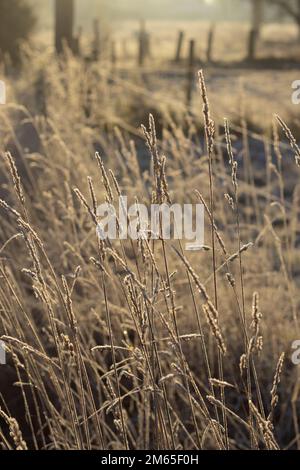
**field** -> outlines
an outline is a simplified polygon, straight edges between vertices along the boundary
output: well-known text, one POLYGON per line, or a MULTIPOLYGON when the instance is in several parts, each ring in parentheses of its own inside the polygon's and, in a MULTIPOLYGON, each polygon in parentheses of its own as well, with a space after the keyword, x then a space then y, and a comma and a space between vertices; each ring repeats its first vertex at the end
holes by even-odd
MULTIPOLYGON (((0 331, 7 355, 7 364, 0 366, 0 438, 2 449, 269 449, 300 449, 299 368, 292 359, 294 342, 299 340, 300 276, 299 180, 300 150, 294 138, 299 136, 298 108, 291 101, 291 83, 299 78, 297 31, 290 25, 267 25, 263 31, 256 64, 245 61, 248 25, 217 24, 212 64, 204 64, 208 24, 196 22, 182 23, 147 22, 147 30, 151 32, 151 56, 141 68, 137 66, 135 23, 113 25, 102 57, 97 62, 72 56, 68 50, 59 62, 50 47, 48 33, 39 34, 31 45, 24 46, 22 72, 13 74, 8 63, 6 76, 8 103, 0 108, 1 165, 0 170, 1 223, 0 232, 0 331), (97 206, 107 201, 117 207, 119 195, 126 195, 130 204, 203 203, 205 210, 205 243, 200 251, 187 251, 182 241, 151 238, 101 241, 96 234, 97 206), (173 64, 179 28, 196 40, 193 92, 189 107, 186 101, 188 74, 186 41, 183 61, 173 64)), ((88 56, 90 37, 84 37, 84 53, 88 56)))

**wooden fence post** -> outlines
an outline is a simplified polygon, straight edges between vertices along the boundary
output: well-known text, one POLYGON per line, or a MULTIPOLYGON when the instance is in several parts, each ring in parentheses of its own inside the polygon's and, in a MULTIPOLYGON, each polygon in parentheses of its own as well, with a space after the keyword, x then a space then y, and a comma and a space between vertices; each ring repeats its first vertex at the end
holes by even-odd
POLYGON ((117 60, 116 45, 116 41, 114 40, 112 40, 111 45, 111 62, 113 66, 116 64, 117 60))
POLYGON ((253 60, 255 59, 256 51, 258 36, 259 35, 258 30, 252 28, 249 33, 248 52, 248 60, 253 60))
POLYGON ((213 47, 214 41, 215 27, 216 26, 212 25, 211 26, 208 33, 207 49, 206 54, 206 58, 208 63, 210 63, 212 61, 212 57, 213 47))
POLYGON ((179 63, 181 59, 182 48, 184 39, 184 32, 182 31, 180 31, 178 35, 178 37, 176 49, 175 59, 175 63, 179 63))
POLYGON ((93 22, 93 30, 94 36, 93 40, 92 53, 93 60, 95 61, 99 60, 100 55, 101 41, 100 36, 100 32, 99 19, 95 18, 93 22))
POLYGON ((75 55, 80 57, 81 55, 81 45, 82 31, 82 27, 80 27, 79 26, 78 31, 77 35, 74 37, 73 44, 73 52, 75 55))
POLYGON ((186 96, 187 102, 187 106, 190 107, 192 100, 193 89, 194 83, 195 63, 195 41, 196 40, 192 39, 189 44, 189 57, 188 61, 187 82, 187 92, 186 96))
POLYGON ((64 43, 73 51, 74 43, 73 33, 74 27, 74 17, 75 11, 74 4, 74 0, 55 0, 55 44, 56 52, 59 54, 63 53, 64 43))
POLYGON ((145 21, 143 19, 140 23, 140 30, 138 34, 138 62, 139 66, 143 66, 145 61, 148 56, 149 58, 151 54, 150 49, 150 36, 146 29, 145 21))

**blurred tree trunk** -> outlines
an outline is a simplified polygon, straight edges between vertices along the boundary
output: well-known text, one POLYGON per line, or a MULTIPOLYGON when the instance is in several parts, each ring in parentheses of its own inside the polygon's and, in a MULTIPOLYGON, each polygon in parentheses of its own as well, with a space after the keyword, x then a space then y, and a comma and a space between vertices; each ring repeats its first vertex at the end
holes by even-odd
POLYGON ((57 53, 60 54, 63 52, 64 42, 73 52, 74 40, 73 42, 74 20, 74 0, 55 0, 55 45, 57 53))
POLYGON ((257 48, 257 44, 260 36, 261 27, 263 22, 264 4, 264 0, 251 0, 252 6, 252 23, 251 28, 249 33, 248 54, 248 59, 252 61, 255 57, 257 48))
POLYGON ((260 32, 263 21, 264 11, 264 4, 263 0, 252 0, 252 28, 256 33, 257 37, 259 37, 260 32))

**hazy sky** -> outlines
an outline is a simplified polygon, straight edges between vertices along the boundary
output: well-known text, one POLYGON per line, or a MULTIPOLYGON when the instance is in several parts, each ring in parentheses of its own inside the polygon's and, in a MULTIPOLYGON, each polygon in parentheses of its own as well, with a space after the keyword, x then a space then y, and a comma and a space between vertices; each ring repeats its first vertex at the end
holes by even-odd
MULTIPOLYGON (((85 26, 88 21, 91 22, 94 17, 103 17, 113 19, 137 19, 141 18, 150 19, 181 19, 210 20, 222 18, 227 19, 237 19, 243 16, 243 9, 248 2, 233 0, 139 0, 75 0, 76 3, 77 21, 85 26)), ((40 23, 45 26, 52 25, 54 0, 30 0, 39 11, 40 23)))

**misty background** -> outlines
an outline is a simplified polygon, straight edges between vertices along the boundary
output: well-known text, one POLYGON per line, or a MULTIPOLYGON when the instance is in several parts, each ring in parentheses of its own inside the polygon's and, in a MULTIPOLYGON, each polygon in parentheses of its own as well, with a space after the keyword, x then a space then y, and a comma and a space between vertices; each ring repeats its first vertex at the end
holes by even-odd
MULTIPOLYGON (((249 21, 249 17, 251 10, 250 2, 246 0, 141 0, 76 0, 76 23, 86 28, 91 28, 91 18, 97 17, 101 19, 110 21, 147 19, 150 20, 179 20, 232 21, 249 21)), ((38 17, 38 27, 43 29, 53 27, 53 18, 54 0, 30 0, 34 6, 38 17)), ((288 19, 283 15, 278 15, 278 11, 273 11, 269 8, 266 15, 266 20, 286 21, 288 19)))

